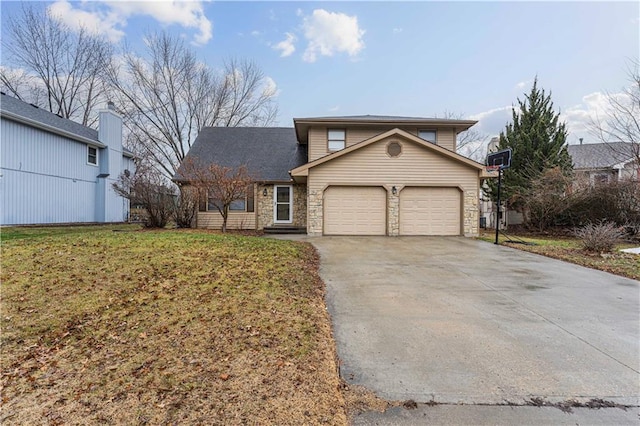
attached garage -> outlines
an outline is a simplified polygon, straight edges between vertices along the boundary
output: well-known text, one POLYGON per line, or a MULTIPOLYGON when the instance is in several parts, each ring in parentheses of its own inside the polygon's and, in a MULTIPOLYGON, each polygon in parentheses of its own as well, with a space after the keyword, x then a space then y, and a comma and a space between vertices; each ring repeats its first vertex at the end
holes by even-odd
POLYGON ((461 235, 461 191, 454 187, 406 187, 400 193, 399 226, 399 235, 461 235))
POLYGON ((386 189, 379 187, 335 186, 331 186, 324 191, 324 235, 386 235, 386 189))

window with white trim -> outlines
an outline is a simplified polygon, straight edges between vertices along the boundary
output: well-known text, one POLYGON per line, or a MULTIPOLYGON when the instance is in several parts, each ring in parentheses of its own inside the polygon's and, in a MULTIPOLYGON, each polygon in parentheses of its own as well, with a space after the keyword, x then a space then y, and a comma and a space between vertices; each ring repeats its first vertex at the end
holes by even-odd
POLYGON ((328 141, 328 151, 337 151, 341 150, 345 148, 346 138, 346 133, 345 129, 327 129, 328 141))
POLYGON ((97 147, 87 146, 87 163, 91 165, 98 165, 98 151, 97 147))
POLYGON ((423 129, 425 130, 419 130, 418 132, 418 136, 423 139, 432 143, 437 144, 437 131, 435 130, 423 129))

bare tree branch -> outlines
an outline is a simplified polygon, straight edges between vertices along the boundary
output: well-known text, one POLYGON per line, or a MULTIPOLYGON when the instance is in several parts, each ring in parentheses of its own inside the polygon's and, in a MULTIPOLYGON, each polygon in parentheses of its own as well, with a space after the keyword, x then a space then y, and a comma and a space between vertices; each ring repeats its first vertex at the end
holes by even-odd
POLYGON ((75 120, 85 125, 94 125, 97 115, 95 111, 97 104, 105 100, 105 90, 102 75, 112 53, 111 45, 104 39, 93 35, 83 29, 75 32, 49 14, 38 11, 33 6, 23 6, 22 13, 16 18, 8 18, 8 37, 4 38, 2 44, 8 55, 8 66, 0 69, 0 82, 4 90, 23 100, 33 103, 63 117, 75 120), (21 81, 27 76, 27 81, 21 81))
POLYGON ((238 167, 228 167, 215 164, 202 164, 190 159, 186 159, 182 164, 180 168, 180 173, 181 179, 184 179, 184 184, 189 186, 197 192, 201 197, 205 197, 204 202, 214 206, 223 218, 222 228, 222 232, 226 232, 227 228, 227 221, 230 207, 232 202, 245 198, 250 187, 256 180, 256 176, 252 176, 245 164, 238 167))
POLYGON ((591 120, 590 127, 591 133, 602 142, 609 143, 611 148, 624 155, 629 155, 627 149, 631 148, 631 153, 640 166, 640 60, 633 59, 628 62, 627 71, 629 85, 623 88, 621 93, 614 93, 606 92, 608 103, 605 117, 597 116, 591 120), (629 145, 614 144, 613 142, 624 142, 629 145))
POLYGON ((206 126, 228 126, 267 125, 273 122, 277 110, 274 102, 275 92, 269 88, 267 80, 254 62, 232 60, 226 64, 221 75, 197 60, 195 53, 186 46, 182 40, 164 33, 156 33, 146 37, 146 50, 144 56, 138 56, 130 51, 125 52, 120 63, 113 63, 108 72, 108 80, 114 91, 113 95, 125 118, 125 123, 137 148, 155 161, 157 169, 170 179, 174 175, 193 143, 199 131, 206 126))

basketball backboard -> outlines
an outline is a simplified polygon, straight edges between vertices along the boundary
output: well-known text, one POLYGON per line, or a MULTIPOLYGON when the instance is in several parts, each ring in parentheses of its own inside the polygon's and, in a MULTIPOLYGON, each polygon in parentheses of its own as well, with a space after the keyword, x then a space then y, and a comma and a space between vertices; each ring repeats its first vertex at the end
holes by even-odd
POLYGON ((511 148, 509 148, 493 153, 489 153, 487 157, 486 166, 500 166, 500 170, 506 169, 511 166, 511 160, 512 152, 511 148))

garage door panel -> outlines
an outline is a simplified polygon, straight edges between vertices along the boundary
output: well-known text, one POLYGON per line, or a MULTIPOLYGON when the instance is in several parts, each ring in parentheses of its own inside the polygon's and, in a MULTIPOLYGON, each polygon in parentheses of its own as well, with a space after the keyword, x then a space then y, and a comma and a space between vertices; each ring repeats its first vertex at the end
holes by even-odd
POLYGON ((324 202, 324 235, 386 235, 386 191, 380 187, 363 187, 337 186, 330 187, 325 191, 324 202))
POLYGON ((402 190, 400 196, 400 235, 460 235, 460 215, 461 193, 457 188, 408 187, 402 190))

